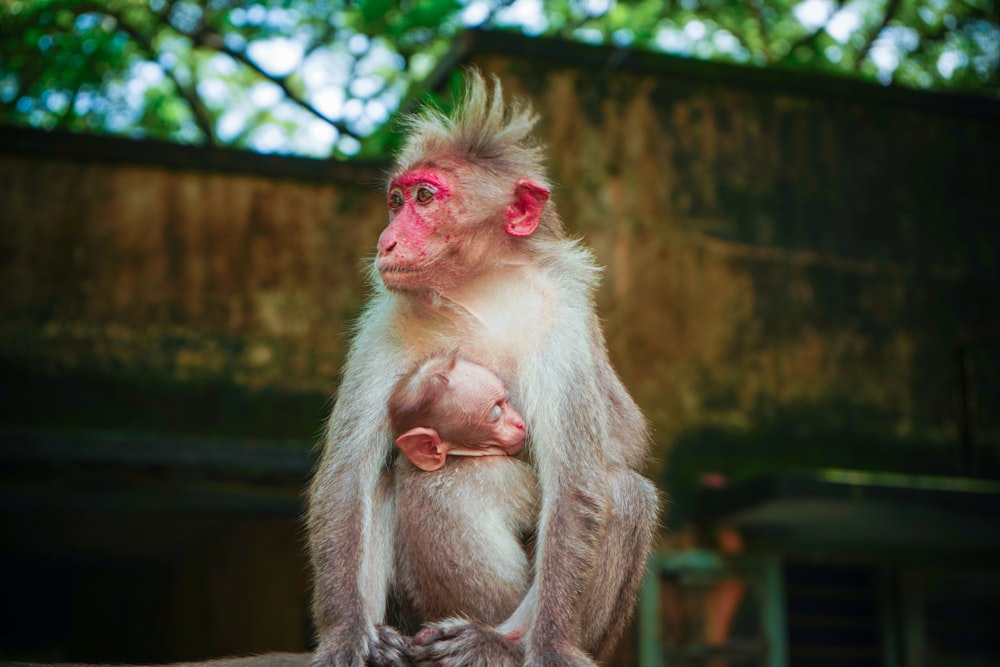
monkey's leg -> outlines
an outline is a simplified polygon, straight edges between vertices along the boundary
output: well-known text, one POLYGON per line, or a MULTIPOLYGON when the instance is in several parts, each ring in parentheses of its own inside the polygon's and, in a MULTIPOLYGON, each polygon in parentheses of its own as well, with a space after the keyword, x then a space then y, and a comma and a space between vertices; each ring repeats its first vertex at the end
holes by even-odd
POLYGON ((520 667, 524 661, 524 649, 522 643, 508 639, 489 626, 464 619, 454 618, 428 625, 414 637, 411 656, 418 667, 520 667))
POLYGON ((424 620, 453 616, 427 625, 413 638, 412 659, 421 667, 520 667, 525 659, 520 637, 502 635, 486 623, 498 623, 512 613, 529 588, 530 565, 515 532, 531 528, 535 522, 534 479, 516 461, 499 458, 489 461, 457 461, 443 474, 455 477, 433 492, 451 494, 437 509, 432 522, 427 520, 425 511, 407 521, 410 510, 420 506, 419 496, 428 486, 405 483, 432 479, 425 473, 402 478, 405 487, 399 499, 404 528, 421 528, 417 532, 404 531, 400 547, 407 550, 399 564, 400 578, 426 616, 424 620))
POLYGON ((590 589, 584 598, 582 612, 587 621, 583 626, 582 645, 587 652, 599 659, 607 658, 631 619, 657 522, 659 503, 657 490, 650 481, 631 470, 622 469, 611 473, 612 504, 606 532, 602 537, 598 554, 598 568, 590 589))
MULTIPOLYGON (((464 618, 453 618, 427 625, 413 638, 414 648, 411 654, 416 664, 423 667, 521 667, 529 659, 549 667, 594 667, 595 662, 575 645, 560 645, 556 651, 542 655, 529 655, 530 634, 539 604, 540 591, 537 580, 526 592, 521 603, 509 619, 496 628, 464 618)), ((581 512, 586 515, 590 508, 584 505, 581 512)), ((594 550, 595 559, 598 545, 595 537, 594 550)), ((610 505, 610 492, 607 497, 610 505)))
MULTIPOLYGON (((611 504, 608 520, 598 548, 596 573, 583 599, 581 612, 587 620, 583 625, 582 647, 587 653, 600 659, 608 656, 631 618, 657 521, 659 504, 657 491, 652 483, 631 470, 621 469, 610 474, 611 504)), ((414 639, 413 658, 420 667, 481 667, 522 665, 525 657, 521 638, 508 637, 487 626, 458 619, 428 625, 414 639)), ((589 662, 585 655, 576 655, 580 665, 589 662)), ((526 619, 512 624, 526 626, 526 619)))
POLYGON ((393 627, 384 623, 388 596, 388 588, 393 568, 393 558, 396 523, 393 482, 391 476, 385 474, 379 481, 374 499, 368 564, 362 571, 362 589, 369 601, 372 620, 375 625, 375 637, 369 646, 369 653, 366 664, 370 667, 410 667, 412 663, 409 658, 410 640, 402 635, 393 627))
MULTIPOLYGON (((410 667, 412 663, 407 655, 411 643, 394 628, 384 623, 389 587, 393 566, 392 556, 395 527, 394 494, 391 475, 382 475, 376 483, 371 496, 371 510, 366 529, 361 531, 365 557, 360 564, 357 581, 364 613, 350 625, 345 625, 321 640, 320 645, 313 657, 313 667, 410 667)), ((338 595, 337 589, 323 591, 327 595, 338 595)), ((340 595, 347 595, 347 591, 340 591, 340 595)))
POLYGON ((502 622, 517 608, 530 584, 531 565, 519 539, 521 532, 530 530, 535 522, 535 480, 528 466, 508 457, 454 458, 446 467, 431 474, 404 463, 396 465, 397 531, 396 537, 396 579, 424 623, 459 617, 492 625, 502 622))

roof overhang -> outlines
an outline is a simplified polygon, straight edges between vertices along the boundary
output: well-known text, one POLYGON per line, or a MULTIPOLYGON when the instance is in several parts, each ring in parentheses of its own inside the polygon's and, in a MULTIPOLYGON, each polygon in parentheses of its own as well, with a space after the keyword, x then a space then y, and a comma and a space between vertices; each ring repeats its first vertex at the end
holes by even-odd
POLYGON ((803 550, 831 553, 880 551, 925 556, 936 553, 959 557, 991 554, 1000 555, 1000 482, 958 478, 918 476, 838 470, 824 470, 811 473, 780 473, 702 491, 698 504, 700 518, 714 525, 736 528, 754 545, 768 545, 788 551, 803 550))

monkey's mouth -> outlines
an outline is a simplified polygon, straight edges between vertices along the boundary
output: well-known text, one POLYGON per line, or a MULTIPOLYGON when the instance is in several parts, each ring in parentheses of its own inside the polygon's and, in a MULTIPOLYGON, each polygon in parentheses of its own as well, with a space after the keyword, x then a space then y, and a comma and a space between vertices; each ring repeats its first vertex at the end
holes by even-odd
POLYGON ((406 276, 410 276, 421 273, 423 270, 415 267, 395 265, 377 265, 377 269, 382 276, 394 276, 399 275, 406 276))
POLYGON ((419 268, 404 266, 384 266, 377 268, 381 281, 385 287, 391 291, 399 293, 421 293, 425 290, 428 279, 427 271, 419 268))

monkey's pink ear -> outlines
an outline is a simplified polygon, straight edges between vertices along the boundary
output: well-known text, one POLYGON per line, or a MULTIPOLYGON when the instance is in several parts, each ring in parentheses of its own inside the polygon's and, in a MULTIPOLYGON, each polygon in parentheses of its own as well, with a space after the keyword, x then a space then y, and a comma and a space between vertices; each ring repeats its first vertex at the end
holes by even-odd
POLYGON ((400 436, 395 440, 397 445, 410 462, 420 469, 426 471, 436 470, 444 465, 447 453, 439 435, 435 429, 421 427, 415 427, 400 436))
POLYGON ((515 184, 513 201, 507 210, 507 221, 505 225, 505 230, 510 236, 525 237, 533 233, 538 227, 545 204, 551 195, 547 189, 527 179, 519 179, 515 184))

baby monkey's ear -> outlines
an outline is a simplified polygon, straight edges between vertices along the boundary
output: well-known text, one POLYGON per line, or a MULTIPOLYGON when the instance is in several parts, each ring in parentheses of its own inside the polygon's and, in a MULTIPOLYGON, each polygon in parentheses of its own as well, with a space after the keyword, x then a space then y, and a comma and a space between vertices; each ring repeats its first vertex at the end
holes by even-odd
POLYGON ((447 454, 447 449, 436 430, 424 427, 415 427, 398 437, 395 442, 409 461, 418 468, 425 471, 435 471, 444 465, 447 454))

